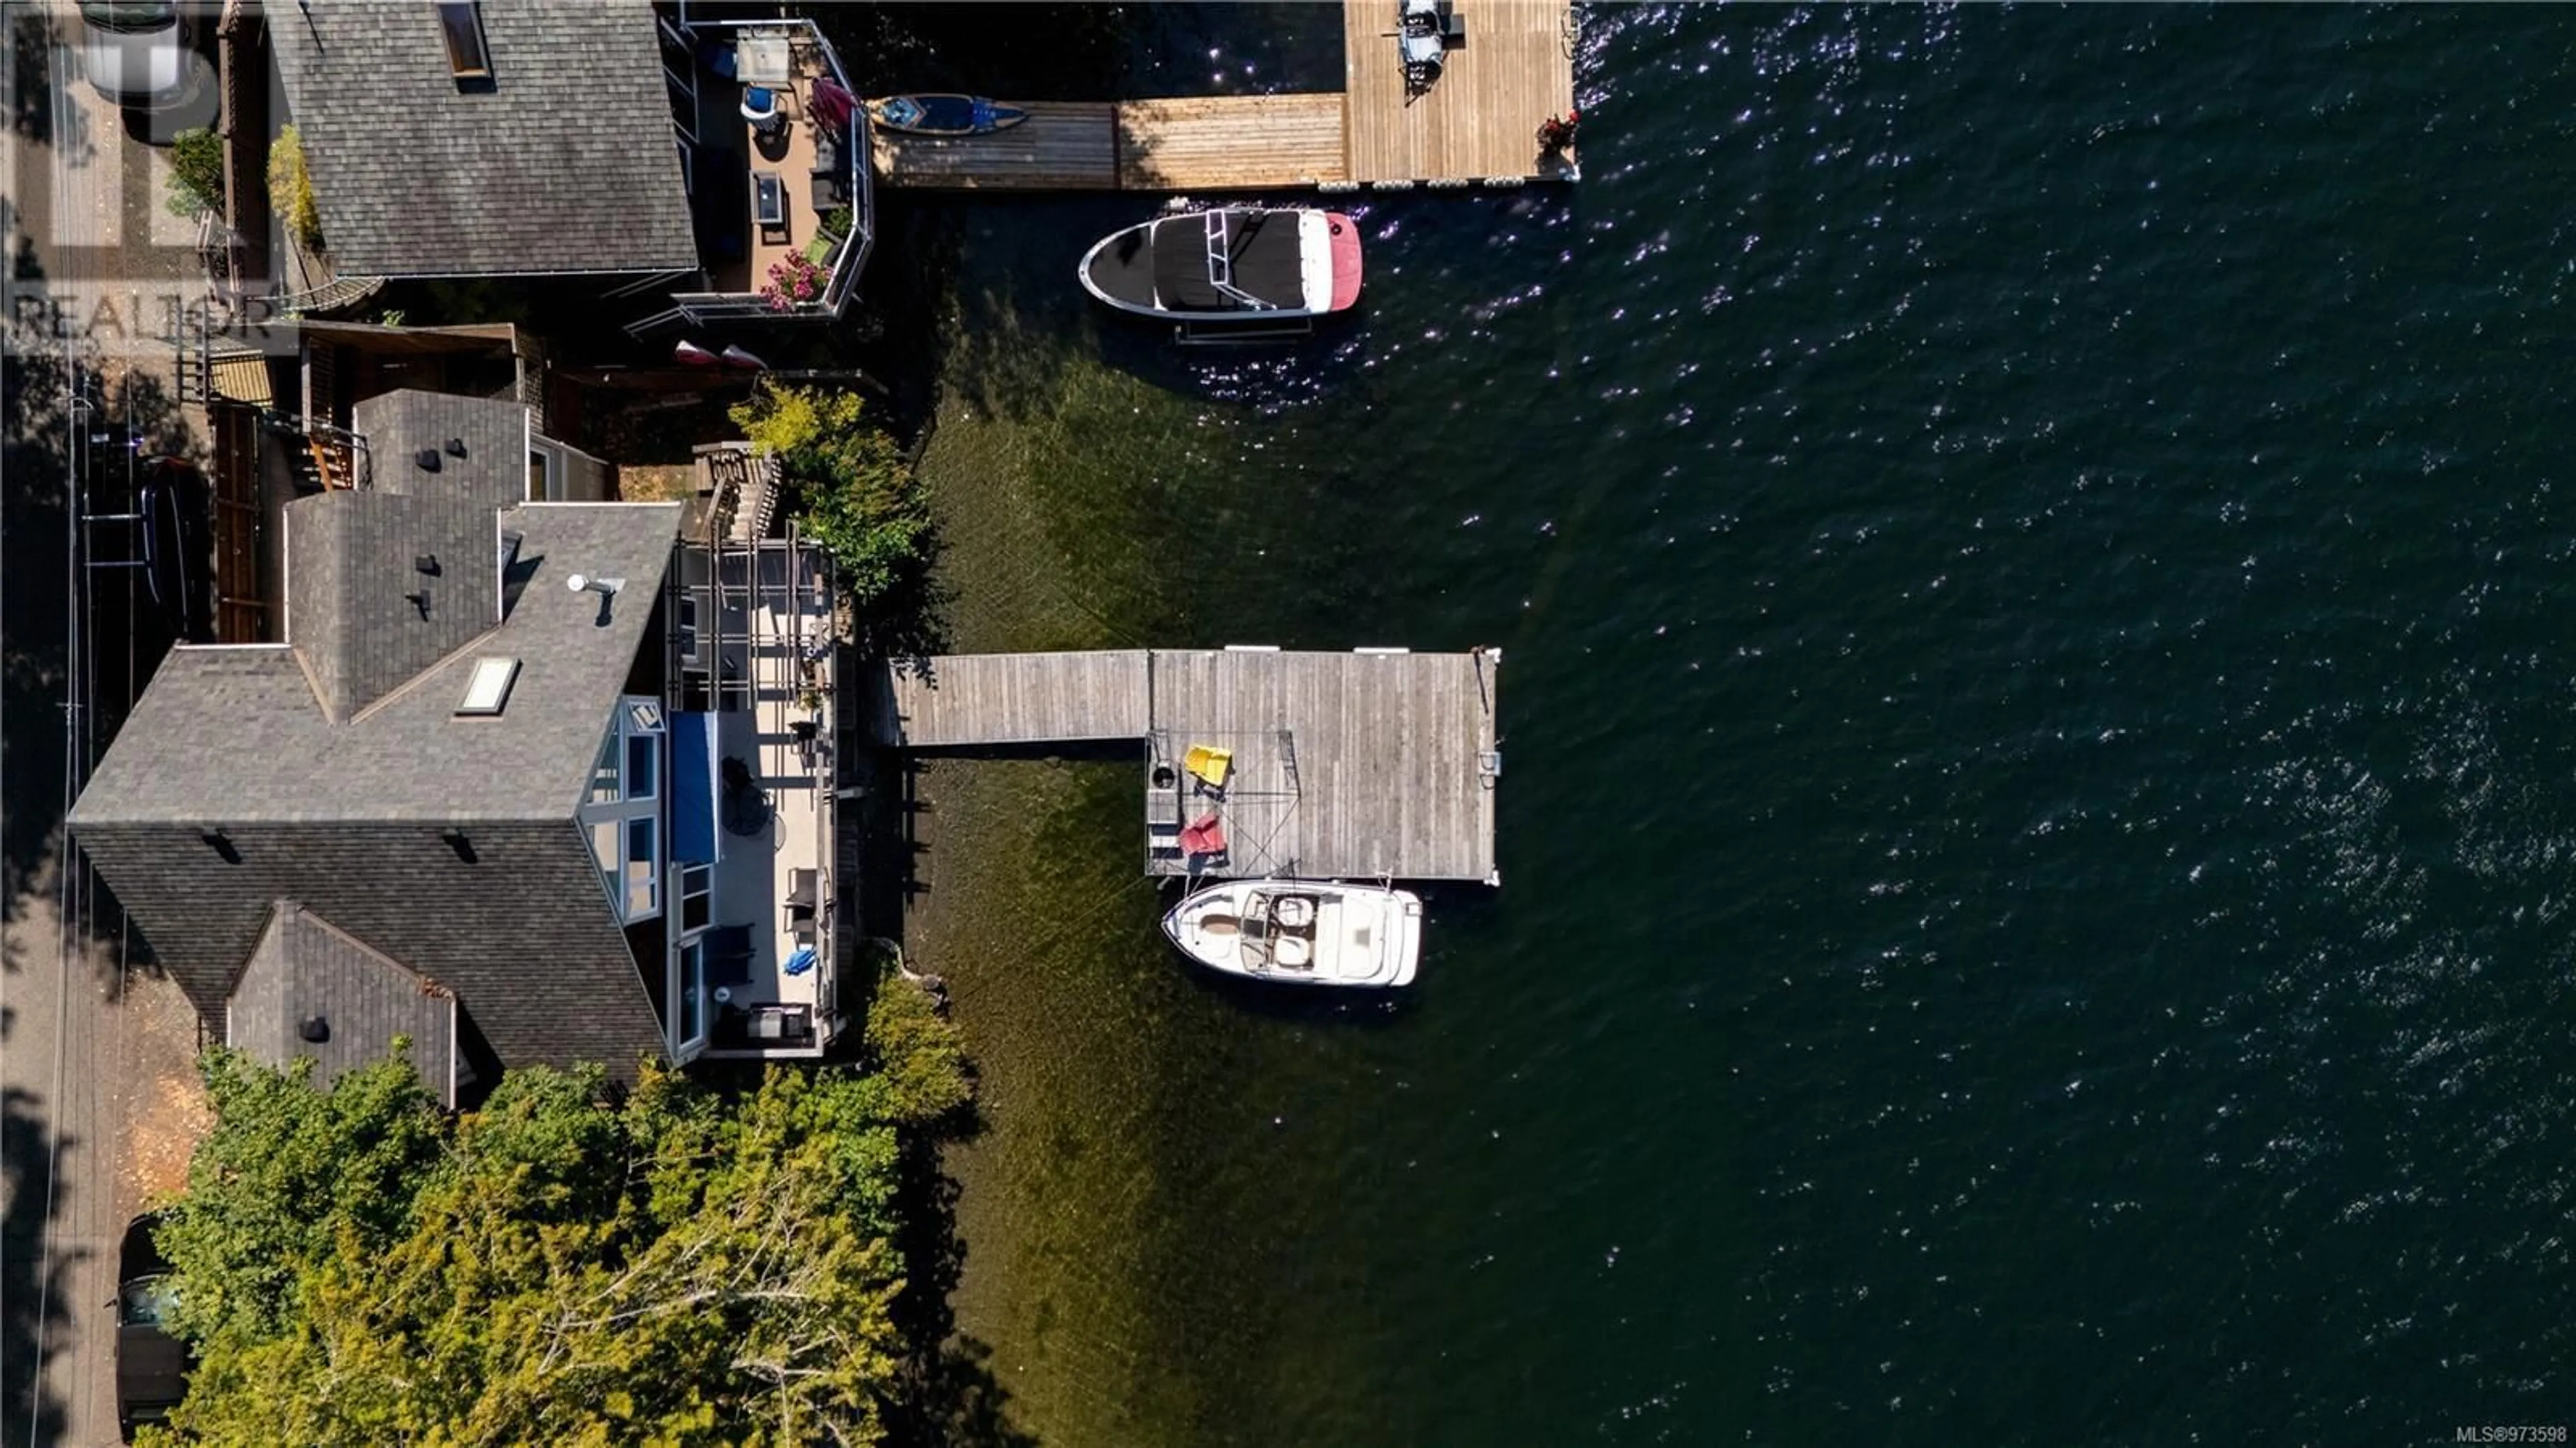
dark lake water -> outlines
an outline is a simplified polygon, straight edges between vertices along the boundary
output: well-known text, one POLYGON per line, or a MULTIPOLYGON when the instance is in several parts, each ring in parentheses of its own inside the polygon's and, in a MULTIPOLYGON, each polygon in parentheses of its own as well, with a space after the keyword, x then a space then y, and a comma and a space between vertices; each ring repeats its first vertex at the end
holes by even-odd
MULTIPOLYGON (((1069 278, 1080 245, 1143 210, 1119 199, 931 208, 954 233, 971 339, 951 361, 975 412, 942 419, 963 647, 1104 643, 1503 646, 1502 889, 1435 891, 1422 984, 1399 1001, 1281 1002, 1190 977, 1153 936, 1129 765, 936 764, 923 930, 986 1066, 989 1131, 962 1152, 960 1327, 989 1348, 1011 1423, 1051 1445, 2435 1443, 2462 1425, 2576 1421, 2576 1119, 2576 646, 2576 471, 2569 443, 2576 10, 1868 7, 1588 8, 1580 62, 1585 180, 1567 191, 1363 199, 1371 288, 1360 320, 1284 357, 1193 359, 1083 308, 1069 278)), ((1280 35, 1239 56, 1245 13, 1130 15, 1135 90, 1281 85, 1274 62, 1332 45, 1329 8, 1265 14, 1280 35)))

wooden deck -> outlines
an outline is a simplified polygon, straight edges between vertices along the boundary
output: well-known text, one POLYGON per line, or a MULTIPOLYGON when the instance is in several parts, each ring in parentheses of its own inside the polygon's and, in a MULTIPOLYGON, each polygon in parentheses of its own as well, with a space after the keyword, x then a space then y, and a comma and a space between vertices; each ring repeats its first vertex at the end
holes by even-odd
POLYGON ((1494 178, 1573 179, 1573 156, 1543 157, 1535 137, 1541 122, 1574 110, 1572 74, 1573 24, 1568 0, 1455 0, 1455 10, 1467 25, 1464 44, 1447 52, 1441 74, 1425 93, 1408 100, 1396 36, 1399 8, 1395 0, 1345 0, 1343 11, 1346 58, 1347 162, 1350 178, 1363 183, 1479 180, 1494 178))
POLYGON ((941 657, 883 665, 871 685, 868 730, 876 744, 909 748, 993 746, 1140 739, 1145 743, 1144 813, 1147 872, 1160 875, 1497 880, 1494 847, 1497 653, 1285 652, 1270 650, 1132 650, 1115 652, 941 657), (1231 751, 1233 766, 1222 789, 1205 789, 1180 768, 1193 744, 1231 751), (1185 856, 1177 843, 1181 827, 1211 814, 1223 825, 1228 847, 1220 856, 1185 856))
POLYGON ((969 190, 1119 190, 1145 192, 1209 192, 1570 180, 1577 174, 1572 154, 1542 155, 1534 137, 1541 121, 1573 111, 1571 0, 1452 0, 1465 25, 1464 43, 1446 52, 1442 74, 1423 95, 1407 97, 1396 33, 1398 0, 1344 0, 1345 91, 1093 102, 1025 102, 1031 119, 1009 130, 973 139, 901 136, 875 127, 873 158, 888 185, 969 190))

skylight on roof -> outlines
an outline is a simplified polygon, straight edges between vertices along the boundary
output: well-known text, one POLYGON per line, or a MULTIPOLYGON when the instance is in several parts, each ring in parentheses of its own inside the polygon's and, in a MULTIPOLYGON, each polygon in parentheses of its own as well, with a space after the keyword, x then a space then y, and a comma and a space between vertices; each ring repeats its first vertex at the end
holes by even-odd
POLYGON ((453 75, 460 80, 488 79, 491 74, 491 64, 486 39, 475 0, 438 0, 437 9, 453 75))
POLYGON ((482 657, 475 661, 464 697, 456 711, 460 715, 497 715, 502 711, 520 668, 520 660, 512 657, 482 657))

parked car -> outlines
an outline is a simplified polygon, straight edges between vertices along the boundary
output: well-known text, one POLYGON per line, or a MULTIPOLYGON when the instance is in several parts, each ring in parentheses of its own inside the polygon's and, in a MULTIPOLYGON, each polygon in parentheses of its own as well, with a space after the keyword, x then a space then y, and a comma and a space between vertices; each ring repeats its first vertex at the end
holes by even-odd
POLYGON ((186 1348, 165 1327, 174 1302, 173 1281, 151 1235, 161 1215, 148 1214, 129 1223, 119 1252, 119 1293, 113 1308, 116 1313, 116 1398, 120 1431, 130 1436, 138 1424, 163 1420, 185 1395, 189 1363, 186 1348))
POLYGON ((157 456, 141 460, 142 479, 137 507, 144 578, 155 609, 175 642, 196 643, 213 642, 211 508, 208 483, 197 467, 177 457, 157 456))
POLYGON ((80 51, 87 80, 102 97, 124 109, 156 113, 195 108, 212 93, 211 69, 196 48, 194 17, 175 0, 79 0, 78 9, 84 25, 80 51))

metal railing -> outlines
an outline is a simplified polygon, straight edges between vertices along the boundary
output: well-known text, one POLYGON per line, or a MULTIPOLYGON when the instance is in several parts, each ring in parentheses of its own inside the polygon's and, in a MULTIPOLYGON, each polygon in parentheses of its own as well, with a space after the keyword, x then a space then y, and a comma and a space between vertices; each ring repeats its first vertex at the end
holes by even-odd
POLYGON ((873 250, 875 238, 872 151, 872 135, 866 112, 835 50, 816 23, 802 18, 728 21, 683 21, 688 32, 774 33, 812 44, 829 78, 853 99, 847 134, 842 139, 851 214, 851 230, 834 245, 825 264, 828 274, 821 294, 817 299, 779 305, 763 292, 673 292, 674 309, 689 322, 700 324, 732 321, 837 319, 844 313, 873 250))

